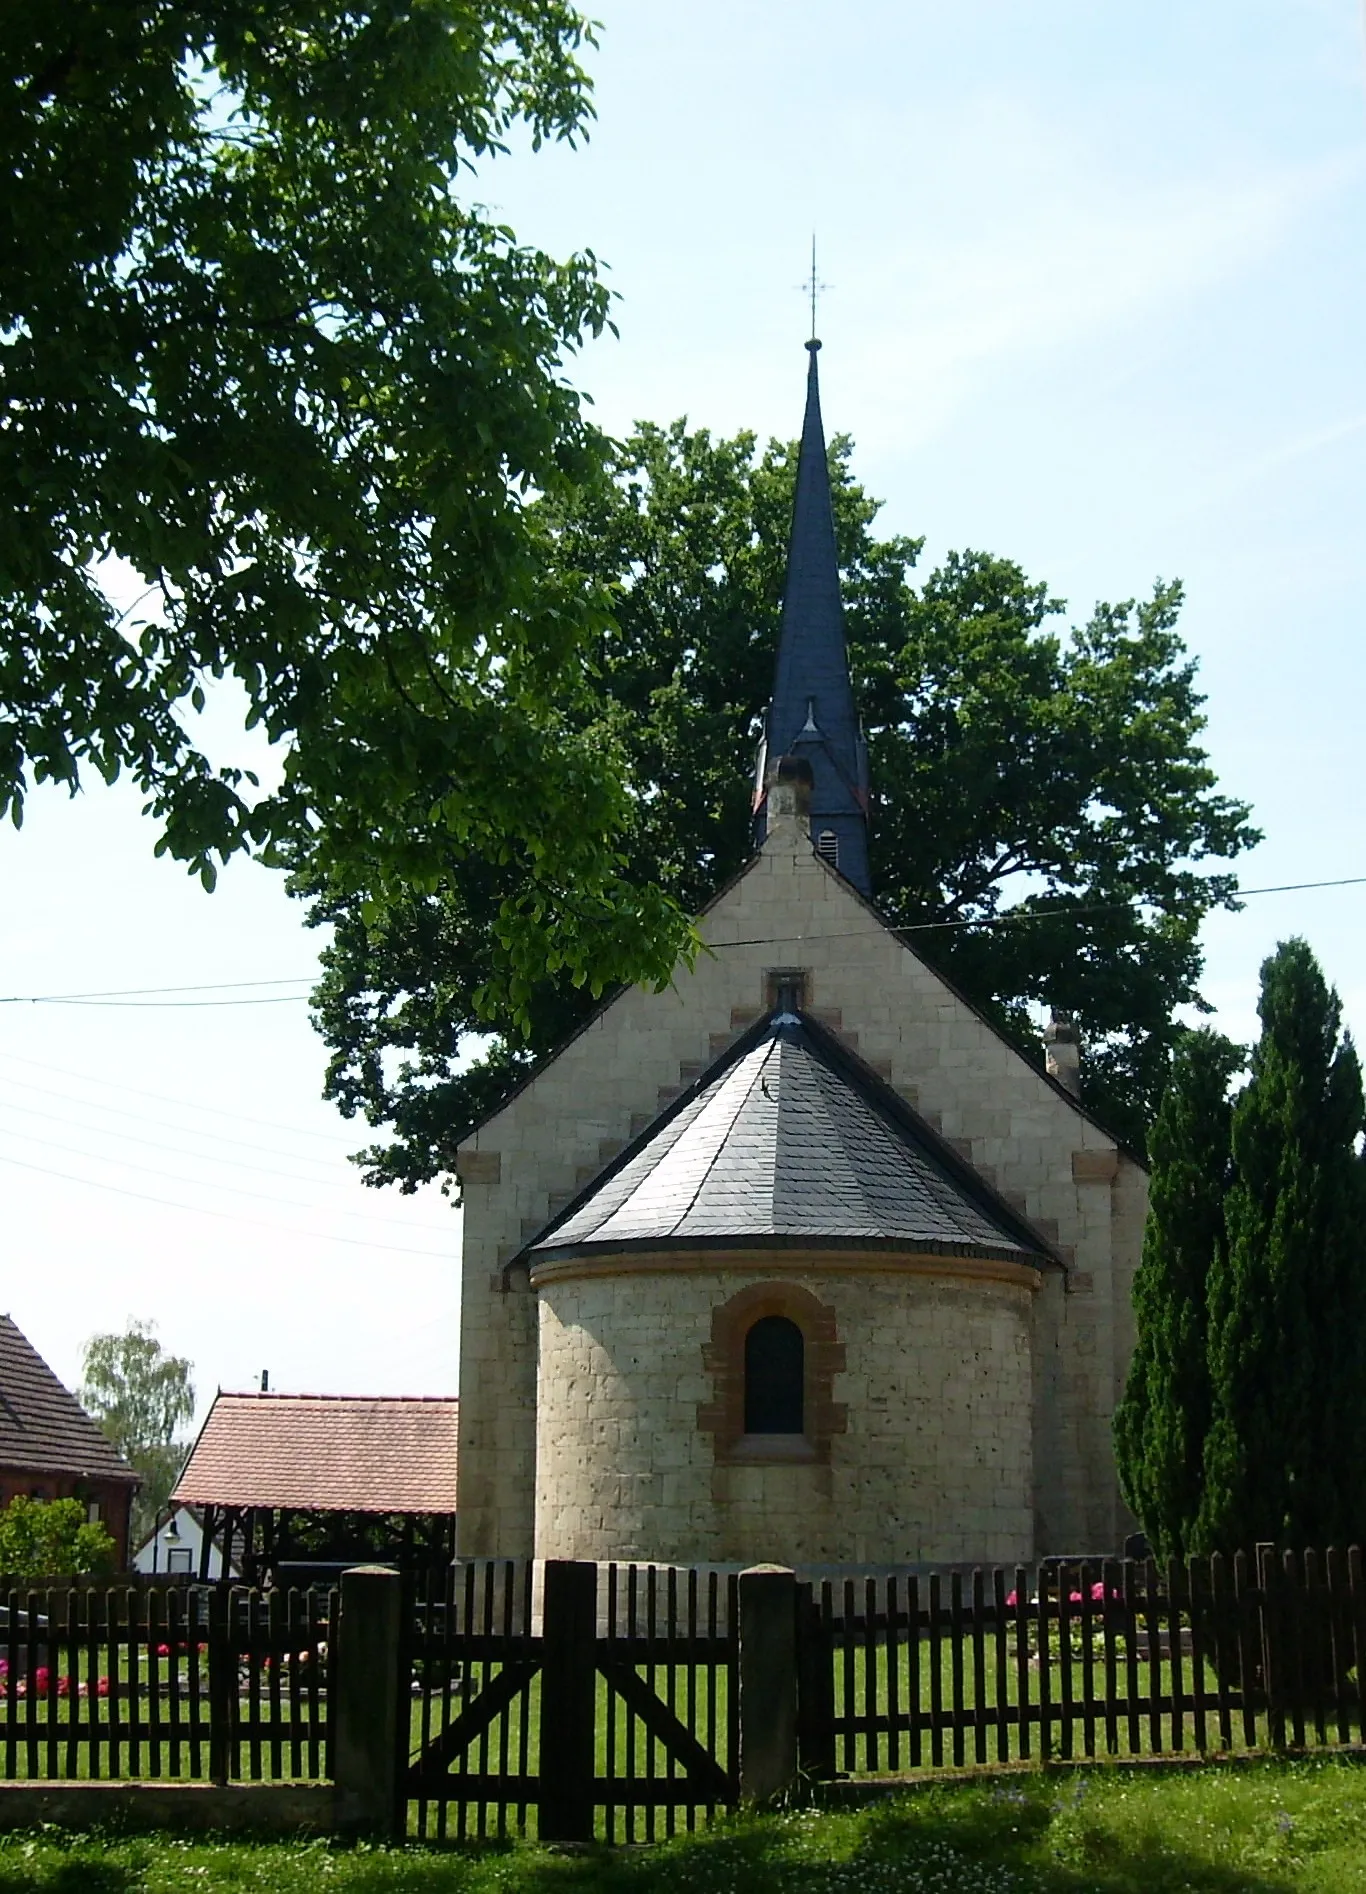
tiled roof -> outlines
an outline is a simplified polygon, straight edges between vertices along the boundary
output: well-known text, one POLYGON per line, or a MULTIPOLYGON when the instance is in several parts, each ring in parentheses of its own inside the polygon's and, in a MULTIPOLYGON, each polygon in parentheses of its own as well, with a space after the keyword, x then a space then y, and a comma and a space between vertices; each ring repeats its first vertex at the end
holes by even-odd
POLYGON ((60 1473, 91 1479, 136 1481, 136 1474, 118 1454, 101 1429, 55 1375, 8 1315, 0 1315, 0 1467, 60 1473))
POLYGON ((452 1513, 456 1510, 457 1402, 454 1398, 378 1398, 260 1393, 218 1394, 172 1496, 183 1503, 379 1512, 452 1513))
POLYGON ((728 1050, 533 1242, 529 1261, 603 1247, 803 1241, 909 1248, 924 1252, 1037 1262, 1048 1252, 1041 1238, 883 1082, 815 1022, 796 1014, 769 1015, 728 1050))

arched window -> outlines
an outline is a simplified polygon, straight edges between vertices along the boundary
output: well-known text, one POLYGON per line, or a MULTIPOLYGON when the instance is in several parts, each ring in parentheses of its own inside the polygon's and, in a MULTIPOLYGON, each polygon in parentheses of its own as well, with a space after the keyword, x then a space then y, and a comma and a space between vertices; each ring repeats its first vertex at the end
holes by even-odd
POLYGON ((828 828, 819 832, 815 845, 818 856, 829 865, 837 869, 839 865, 839 844, 837 834, 828 828))
POLYGON ((804 1430, 804 1339, 800 1327, 788 1317, 774 1314, 761 1317, 746 1331, 744 1353, 744 1430, 746 1434, 802 1434, 804 1430))

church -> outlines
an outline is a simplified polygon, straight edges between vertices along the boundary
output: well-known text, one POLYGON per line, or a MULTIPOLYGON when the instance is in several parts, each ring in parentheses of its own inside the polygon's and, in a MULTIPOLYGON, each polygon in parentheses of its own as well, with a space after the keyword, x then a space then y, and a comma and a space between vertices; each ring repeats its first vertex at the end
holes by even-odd
POLYGON ((1080 1103, 1075 1035, 1054 1025, 1045 1070, 1023 1056, 879 914, 868 868, 868 765, 850 679, 813 339, 772 701, 755 777, 755 853, 697 920, 703 949, 664 992, 619 992, 463 1142, 457 1163, 464 1196, 458 1514, 460 1555, 814 1566, 1003 1563, 1116 1550, 1129 1524, 1117 1488, 1110 1429, 1133 1343, 1131 1292, 1147 1206, 1144 1168, 1080 1103))

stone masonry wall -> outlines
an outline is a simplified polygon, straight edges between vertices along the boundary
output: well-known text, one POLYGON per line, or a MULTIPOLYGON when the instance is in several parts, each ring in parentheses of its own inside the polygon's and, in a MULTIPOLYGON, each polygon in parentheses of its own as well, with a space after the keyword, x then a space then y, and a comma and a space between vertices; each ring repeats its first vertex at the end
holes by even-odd
POLYGON ((1024 1562, 1033 1556, 1030 1290, 997 1282, 944 1281, 892 1273, 784 1271, 834 1312, 846 1367, 835 1375, 834 1398, 845 1406, 848 1426, 833 1438, 830 1464, 718 1464, 714 1439, 698 1425, 699 1410, 714 1399, 714 1376, 703 1367, 715 1309, 747 1284, 771 1281, 758 1257, 753 1272, 660 1269, 556 1280, 537 1290, 541 1310, 535 1547, 545 1557, 701 1562, 769 1560, 782 1563, 1024 1562))
POLYGON ((503 1272, 522 1244, 765 1005, 765 976, 775 968, 807 969, 809 1007, 838 1031, 1059 1247, 1069 1274, 1049 1274, 1033 1308, 1035 1537, 1037 1551, 1106 1549, 1123 1528, 1110 1447, 1110 1422, 1131 1344, 1127 1297, 1141 1239, 1145 1176, 1106 1134, 943 984, 814 853, 796 823, 774 823, 762 854, 699 921, 706 950, 662 995, 635 988, 621 995, 462 1148, 459 1165, 465 1194, 461 1335, 460 1543, 464 1554, 527 1554, 533 1551, 536 1483, 537 1310, 523 1271, 503 1272))

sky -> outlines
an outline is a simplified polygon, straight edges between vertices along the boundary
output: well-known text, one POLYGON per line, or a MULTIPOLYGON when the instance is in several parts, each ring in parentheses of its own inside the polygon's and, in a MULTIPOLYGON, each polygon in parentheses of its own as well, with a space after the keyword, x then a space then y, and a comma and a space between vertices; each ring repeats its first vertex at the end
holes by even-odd
MULTIPOLYGON (((884 529, 926 536, 924 568, 967 545, 1010 556, 1068 601, 1070 622, 1178 576, 1188 592, 1181 624, 1208 696, 1208 746, 1224 790, 1249 800, 1267 839, 1240 867, 1247 888, 1366 875, 1362 808, 1366 647, 1366 44, 1360 0, 1160 0, 1125 10, 1085 0, 861 0, 691 0, 687 6, 599 0, 595 128, 587 146, 500 158, 470 188, 522 237, 559 254, 590 248, 607 266, 621 336, 592 345, 570 368, 610 430, 644 418, 790 437, 800 428, 810 237, 817 238, 826 427, 853 436, 855 474, 885 502, 884 529)), ((217 1385, 352 1392, 448 1393, 458 1380, 458 1215, 434 1188, 411 1198, 365 1190, 346 1157, 365 1137, 320 1099, 325 1057, 304 1001, 319 943, 269 870, 234 862, 212 897, 163 859, 132 792, 34 793, 22 832, 0 834, 0 998, 264 981, 291 983, 86 1003, 0 1005, 0 1302, 71 1385, 88 1336, 139 1316, 194 1365, 201 1410, 217 1385)), ((1207 925, 1205 990, 1225 1031, 1253 1036, 1259 963, 1282 937, 1305 934, 1366 1037, 1366 886, 1258 896, 1207 925)))

